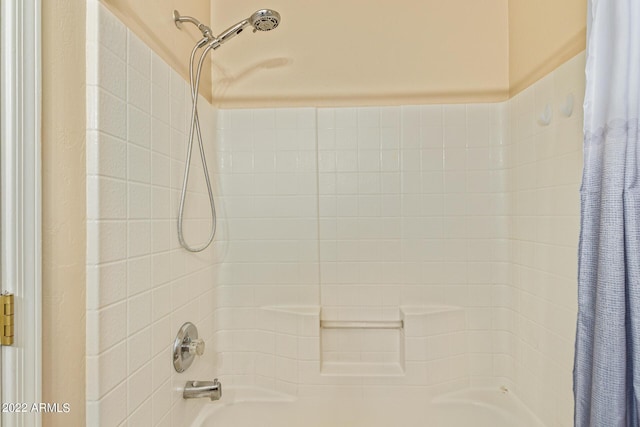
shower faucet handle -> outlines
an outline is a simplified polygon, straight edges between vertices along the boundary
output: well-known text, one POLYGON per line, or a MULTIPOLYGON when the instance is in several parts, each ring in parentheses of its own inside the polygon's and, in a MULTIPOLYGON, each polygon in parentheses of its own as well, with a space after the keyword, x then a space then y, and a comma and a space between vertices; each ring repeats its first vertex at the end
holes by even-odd
POLYGON ((198 339, 194 339, 189 342, 188 345, 188 350, 187 350, 190 354, 195 355, 201 356, 204 354, 205 348, 205 343, 203 339, 199 338, 198 339))
POLYGON ((190 367, 196 356, 203 356, 205 349, 205 343, 203 339, 199 338, 197 329, 194 324, 188 322, 183 324, 175 338, 173 348, 173 361, 174 367, 177 372, 183 372, 190 367))

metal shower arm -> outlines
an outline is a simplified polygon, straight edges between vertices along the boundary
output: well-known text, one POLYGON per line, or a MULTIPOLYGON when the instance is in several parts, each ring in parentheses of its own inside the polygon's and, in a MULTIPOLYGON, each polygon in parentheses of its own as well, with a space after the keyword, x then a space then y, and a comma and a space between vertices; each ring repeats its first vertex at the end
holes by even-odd
POLYGON ((203 36, 212 41, 214 38, 211 28, 203 24, 198 20, 194 17, 181 15, 178 10, 173 10, 173 19, 175 24, 177 28, 181 29, 181 23, 187 22, 193 24, 202 32, 203 36))

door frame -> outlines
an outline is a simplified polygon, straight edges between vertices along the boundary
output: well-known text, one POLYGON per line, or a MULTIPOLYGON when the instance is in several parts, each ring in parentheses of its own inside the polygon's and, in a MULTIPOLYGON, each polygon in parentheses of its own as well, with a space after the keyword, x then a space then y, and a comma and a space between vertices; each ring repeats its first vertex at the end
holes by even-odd
MULTIPOLYGON (((41 247, 41 24, 41 0, 4 1, 0 1, 0 51, 2 71, 0 81, 0 132, 2 139, 0 154, 1 216, 1 228, 2 288, 15 295, 14 312, 14 345, 2 347, 1 376, 2 402, 26 403, 30 404, 42 402, 42 334, 41 311, 42 300, 41 287, 42 266, 41 247)), ((2 427, 28 427, 41 425, 40 413, 16 414, 2 413, 2 427)))

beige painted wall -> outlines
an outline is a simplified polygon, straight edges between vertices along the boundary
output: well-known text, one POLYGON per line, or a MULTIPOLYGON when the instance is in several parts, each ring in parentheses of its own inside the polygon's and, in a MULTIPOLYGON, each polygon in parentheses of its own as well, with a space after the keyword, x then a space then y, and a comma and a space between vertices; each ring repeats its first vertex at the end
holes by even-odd
POLYGON ((586 48, 586 0, 509 0, 509 65, 510 97, 516 94, 551 72, 586 48))
POLYGON ((190 24, 177 31, 170 17, 173 9, 198 18, 218 33, 260 8, 270 7, 279 11, 283 18, 280 29, 270 33, 243 34, 213 53, 213 90, 208 70, 204 70, 201 93, 210 99, 212 91, 215 103, 223 107, 398 104, 502 101, 529 86, 584 49, 585 43, 586 0, 485 0, 481 2, 426 0, 398 0, 391 6, 379 0, 365 3, 326 0, 320 4, 306 0, 247 0, 240 2, 233 0, 199 0, 187 3, 178 0, 101 0, 140 37, 186 78, 189 53, 201 34, 190 24))
MULTIPOLYGON (((183 25, 181 29, 176 28, 172 16, 173 10, 177 9, 181 14, 192 16, 199 20, 205 25, 209 25, 211 0, 193 0, 186 2, 182 0, 101 0, 111 11, 172 67, 179 72, 188 80, 188 65, 190 54, 196 42, 202 38, 200 31, 194 26, 190 24, 183 25)), ((200 86, 200 93, 208 99, 211 99, 211 64, 208 60, 203 68, 200 86)))
POLYGON ((216 33, 261 9, 269 6, 282 14, 281 28, 268 33, 242 34, 214 52, 214 102, 225 107, 258 106, 405 104, 449 102, 498 101, 507 99, 509 87, 508 52, 508 13, 507 0, 434 0, 358 1, 326 0, 320 2, 305 0, 213 0, 211 22, 216 33))
POLYGON ((42 2, 42 191, 43 303, 42 312, 43 324, 42 361, 43 365, 42 398, 44 402, 68 402, 72 406, 69 414, 43 414, 43 427, 83 426, 85 421, 85 190, 85 2, 70 2, 66 0, 47 0, 42 2))

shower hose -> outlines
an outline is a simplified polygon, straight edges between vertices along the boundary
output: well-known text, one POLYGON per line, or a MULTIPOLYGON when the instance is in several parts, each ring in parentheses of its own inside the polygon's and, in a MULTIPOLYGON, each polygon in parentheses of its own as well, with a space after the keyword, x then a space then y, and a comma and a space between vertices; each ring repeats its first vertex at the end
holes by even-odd
POLYGON ((198 111, 197 107, 199 86, 202 67, 205 58, 211 49, 214 47, 210 44, 206 47, 199 58, 196 72, 194 77, 194 65, 197 51, 205 45, 209 41, 206 37, 198 42, 191 52, 189 67, 190 87, 192 102, 191 117, 183 182, 180 199, 179 210, 177 222, 179 244, 189 252, 200 252, 207 248, 213 240, 216 232, 217 222, 215 204, 206 159, 198 115, 198 111), (185 241, 183 233, 184 210, 191 165, 191 159, 193 148, 194 136, 197 138, 203 167, 203 171, 210 203, 212 221, 209 236, 206 242, 199 246, 191 246, 185 241))

